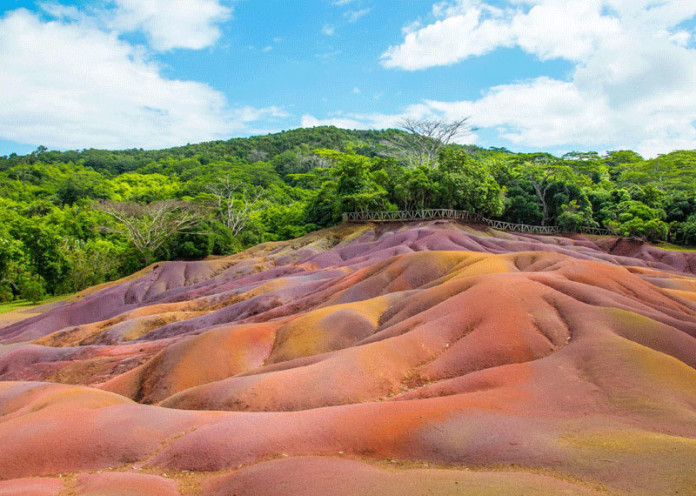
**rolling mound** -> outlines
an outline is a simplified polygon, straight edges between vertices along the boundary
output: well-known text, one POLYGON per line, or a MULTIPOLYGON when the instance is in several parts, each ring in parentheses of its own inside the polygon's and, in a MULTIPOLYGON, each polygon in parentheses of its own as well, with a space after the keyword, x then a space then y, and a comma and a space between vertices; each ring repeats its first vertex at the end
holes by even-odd
POLYGON ((668 252, 637 241, 586 236, 558 237, 511 234, 441 221, 401 226, 345 225, 288 242, 262 245, 230 257, 209 261, 159 263, 135 277, 90 292, 36 316, 0 328, 0 494, 212 494, 468 494, 692 494, 696 486, 696 254, 668 252))

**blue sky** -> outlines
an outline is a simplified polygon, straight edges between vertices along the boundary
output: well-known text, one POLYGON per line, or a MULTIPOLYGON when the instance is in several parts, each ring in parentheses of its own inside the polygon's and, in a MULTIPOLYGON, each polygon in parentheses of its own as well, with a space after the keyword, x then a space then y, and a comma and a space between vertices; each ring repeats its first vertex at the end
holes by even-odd
POLYGON ((648 156, 696 146, 696 36, 695 32, 696 0, 330 0, 106 0, 94 2, 5 0, 0 9, 0 154, 27 153, 42 144, 52 149, 161 147, 324 124, 353 128, 392 128, 404 117, 454 119, 469 116, 477 130, 461 140, 485 146, 504 146, 517 151, 544 150, 555 152, 633 148, 648 156))

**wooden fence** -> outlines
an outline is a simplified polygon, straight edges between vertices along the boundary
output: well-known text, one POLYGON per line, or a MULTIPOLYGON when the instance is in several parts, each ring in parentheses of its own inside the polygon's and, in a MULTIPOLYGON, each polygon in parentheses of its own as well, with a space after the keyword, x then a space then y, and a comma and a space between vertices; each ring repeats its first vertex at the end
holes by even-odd
POLYGON ((513 232, 537 234, 574 234, 619 235, 612 230, 593 227, 582 227, 568 228, 557 226, 542 226, 510 223, 498 220, 489 219, 479 214, 462 210, 444 209, 422 209, 418 210, 370 212, 372 211, 349 212, 343 214, 343 222, 403 222, 445 219, 484 224, 496 229, 513 232))

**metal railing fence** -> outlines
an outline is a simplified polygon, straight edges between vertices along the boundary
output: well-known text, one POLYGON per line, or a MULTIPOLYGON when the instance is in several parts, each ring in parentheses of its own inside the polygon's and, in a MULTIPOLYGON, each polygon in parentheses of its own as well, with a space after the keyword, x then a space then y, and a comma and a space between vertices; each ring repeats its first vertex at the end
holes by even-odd
POLYGON ((421 209, 417 210, 393 211, 364 211, 343 213, 343 222, 401 222, 446 219, 475 223, 485 224, 493 228, 513 232, 537 234, 586 234, 619 236, 621 235, 609 229, 587 226, 570 228, 558 226, 543 226, 511 223, 498 220, 489 219, 479 214, 463 210, 445 209, 421 209))

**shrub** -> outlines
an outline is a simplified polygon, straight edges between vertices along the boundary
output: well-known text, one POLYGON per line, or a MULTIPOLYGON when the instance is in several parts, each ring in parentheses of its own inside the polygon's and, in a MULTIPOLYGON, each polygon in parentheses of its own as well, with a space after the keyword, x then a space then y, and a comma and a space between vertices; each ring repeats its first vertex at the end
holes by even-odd
POLYGON ((4 303, 12 301, 14 297, 12 290, 9 284, 3 283, 1 284, 0 285, 0 303, 4 303))
POLYGON ((20 293, 23 298, 34 304, 38 304, 45 298, 46 294, 45 285, 43 281, 40 277, 36 276, 24 280, 20 286, 20 293))

